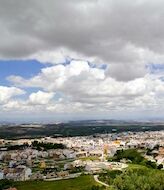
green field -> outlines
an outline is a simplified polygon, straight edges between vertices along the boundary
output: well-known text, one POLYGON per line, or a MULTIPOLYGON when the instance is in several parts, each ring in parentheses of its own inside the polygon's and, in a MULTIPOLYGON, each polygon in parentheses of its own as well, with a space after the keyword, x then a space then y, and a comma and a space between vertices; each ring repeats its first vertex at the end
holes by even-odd
POLYGON ((64 180, 48 182, 42 181, 38 181, 20 182, 16 183, 15 186, 16 186, 18 190, 90 190, 93 185, 97 185, 94 180, 93 177, 94 176, 81 176, 79 177, 74 179, 64 180))

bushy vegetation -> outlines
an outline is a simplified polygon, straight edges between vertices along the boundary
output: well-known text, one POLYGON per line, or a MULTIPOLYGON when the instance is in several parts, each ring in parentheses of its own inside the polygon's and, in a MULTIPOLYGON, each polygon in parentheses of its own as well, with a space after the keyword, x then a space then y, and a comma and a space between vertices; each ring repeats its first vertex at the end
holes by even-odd
POLYGON ((113 180, 123 172, 119 170, 114 170, 112 171, 107 171, 107 173, 101 173, 99 176, 100 181, 102 181, 106 183, 107 184, 113 184, 113 180))
POLYGON ((115 190, 154 190, 163 190, 164 188, 164 173, 161 171, 152 169, 144 168, 140 168, 136 169, 130 169, 118 176, 113 180, 112 186, 113 186, 115 190))
POLYGON ((163 164, 159 164, 157 168, 160 169, 164 168, 163 167, 163 164))
POLYGON ((116 154, 114 155, 113 160, 118 161, 120 161, 122 159, 126 159, 131 161, 136 164, 137 164, 141 163, 144 159, 144 157, 140 154, 142 153, 140 153, 135 149, 129 149, 127 150, 117 150, 116 154))
POLYGON ((127 169, 127 170, 122 172, 116 171, 111 171, 105 174, 101 174, 99 178, 102 181, 110 185, 111 189, 116 190, 163 190, 164 188, 164 172, 154 169, 147 168, 142 166, 138 166, 138 167, 127 169))
POLYGON ((157 166, 155 162, 149 161, 144 158, 140 152, 139 152, 135 149, 128 149, 126 150, 118 150, 114 156, 113 158, 110 158, 110 162, 111 160, 114 161, 119 161, 123 159, 129 160, 134 164, 138 164, 146 166, 152 168, 157 168, 157 166))
POLYGON ((7 148, 8 151, 13 150, 22 150, 28 147, 29 147, 28 143, 24 143, 23 145, 8 145, 7 148))
POLYGON ((12 187, 13 184, 12 181, 6 180, 0 180, 0 190, 2 190, 12 187))
POLYGON ((84 172, 85 171, 85 167, 81 166, 77 167, 72 167, 72 169, 68 172, 71 173, 77 173, 84 172))
POLYGON ((66 146, 62 144, 54 143, 47 143, 35 141, 32 142, 32 147, 33 147, 38 150, 42 150, 57 149, 62 149, 66 148, 66 146))
POLYGON ((163 190, 164 188, 164 172, 156 169, 162 169, 162 165, 157 167, 156 163, 146 160, 141 153, 134 149, 129 149, 127 150, 118 150, 112 159, 111 157, 109 161, 119 161, 123 159, 130 160, 131 162, 128 169, 121 172, 122 171, 110 171, 105 174, 101 174, 99 178, 106 183, 110 185, 111 189, 116 190, 163 190))

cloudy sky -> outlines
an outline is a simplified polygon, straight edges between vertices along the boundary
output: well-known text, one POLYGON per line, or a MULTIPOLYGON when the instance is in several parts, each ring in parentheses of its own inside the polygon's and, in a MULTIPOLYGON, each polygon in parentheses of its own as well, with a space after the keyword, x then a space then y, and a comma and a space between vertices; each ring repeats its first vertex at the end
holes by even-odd
POLYGON ((164 0, 81 0, 83 1, 74 0, 0 0, 0 120, 16 120, 29 121, 42 120, 53 121, 57 120, 105 118, 124 119, 163 119, 164 109, 164 0))

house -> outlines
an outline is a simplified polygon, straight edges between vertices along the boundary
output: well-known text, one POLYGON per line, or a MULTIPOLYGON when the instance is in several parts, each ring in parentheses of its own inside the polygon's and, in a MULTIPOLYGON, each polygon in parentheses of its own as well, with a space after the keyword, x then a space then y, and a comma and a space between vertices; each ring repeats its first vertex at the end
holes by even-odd
POLYGON ((44 175, 39 172, 35 172, 37 173, 32 174, 30 178, 32 180, 40 180, 44 179, 44 175))
POLYGON ((158 154, 164 157, 164 147, 160 147, 159 149, 159 153, 158 154))
POLYGON ((67 171, 60 171, 62 172, 58 172, 55 174, 59 177, 64 177, 69 175, 69 172, 67 171))
POLYGON ((46 178, 47 179, 56 178, 58 176, 53 172, 49 173, 47 173, 46 178))
POLYGON ((77 152, 76 155, 77 158, 83 157, 87 157, 88 155, 86 151, 79 151, 81 152, 77 152))
POLYGON ((16 181, 24 181, 29 180, 31 175, 32 175, 31 169, 25 166, 21 166, 21 165, 15 168, 7 168, 3 171, 4 173, 4 179, 6 179, 16 181))

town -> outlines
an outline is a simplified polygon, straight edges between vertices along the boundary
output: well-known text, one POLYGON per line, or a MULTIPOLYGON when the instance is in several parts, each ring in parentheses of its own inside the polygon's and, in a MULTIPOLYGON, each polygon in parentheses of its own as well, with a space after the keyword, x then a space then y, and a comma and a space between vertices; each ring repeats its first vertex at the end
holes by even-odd
POLYGON ((89 174, 93 175, 101 173, 107 170, 122 170, 127 167, 131 160, 123 158, 124 159, 116 160, 112 159, 116 155, 118 151, 125 150, 136 150, 141 153, 145 160, 147 160, 150 164, 154 163, 156 167, 163 170, 164 162, 164 131, 149 131, 145 132, 125 132, 121 133, 99 134, 88 136, 66 137, 59 137, 55 138, 51 137, 38 138, 34 139, 20 139, 14 140, 0 139, 0 180, 4 179, 16 181, 37 180, 54 181, 64 179, 75 178, 83 174, 89 174))

